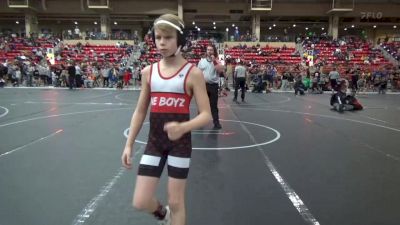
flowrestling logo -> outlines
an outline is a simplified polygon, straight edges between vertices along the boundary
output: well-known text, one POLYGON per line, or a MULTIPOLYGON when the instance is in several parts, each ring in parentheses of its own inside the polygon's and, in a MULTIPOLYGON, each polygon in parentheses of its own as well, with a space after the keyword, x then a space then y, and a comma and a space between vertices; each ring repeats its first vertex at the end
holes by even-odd
POLYGON ((383 15, 383 13, 381 12, 361 12, 361 18, 362 20, 375 19, 382 19, 383 15))

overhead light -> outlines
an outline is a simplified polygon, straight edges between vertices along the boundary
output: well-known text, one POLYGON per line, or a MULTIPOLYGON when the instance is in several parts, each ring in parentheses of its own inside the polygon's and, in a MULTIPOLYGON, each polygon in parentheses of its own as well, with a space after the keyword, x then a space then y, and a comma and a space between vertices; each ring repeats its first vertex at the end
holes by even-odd
POLYGON ((272 27, 267 28, 270 30, 272 30, 272 27))
POLYGON ((196 24, 195 28, 197 29, 198 27, 196 24))
POLYGON ((310 28, 306 27, 305 30, 308 30, 310 28))
POLYGON ((321 30, 324 30, 326 28, 322 27, 321 30))
POLYGON ((19 21, 16 21, 16 24, 19 24, 19 21))
POLYGON ((347 28, 344 28, 345 31, 347 31, 347 28))
POLYGON ((197 30, 200 31, 200 28, 198 26, 197 30))
POLYGON ((193 21, 192 24, 195 25, 195 21, 193 21))
POLYGON ((226 28, 226 32, 230 31, 229 30, 229 28, 226 28))
POLYGON ((76 25, 79 23, 76 21, 73 23, 76 25))
POLYGON ((213 24, 214 25, 217 23, 214 21, 213 24))
POLYGON ((118 24, 115 20, 114 23, 114 25, 117 25, 118 24))
POLYGON ((395 25, 392 27, 395 29, 398 27, 395 25))
POLYGON ((296 24, 293 24, 293 27, 296 27, 296 24))
POLYGON ((238 28, 236 25, 235 29, 237 30, 238 28))
POLYGON ((276 24, 273 24, 273 27, 276 27, 276 24))
POLYGON ((97 25, 97 21, 94 21, 94 24, 97 25))
POLYGON ((350 26, 353 28, 356 26, 354 24, 350 26))
POLYGON ((232 27, 235 27, 235 24, 232 24, 232 27))
POLYGON ((216 26, 212 27, 215 29, 216 29, 216 26))
POLYGON ((378 26, 374 25, 373 24, 373 28, 376 28, 378 26))

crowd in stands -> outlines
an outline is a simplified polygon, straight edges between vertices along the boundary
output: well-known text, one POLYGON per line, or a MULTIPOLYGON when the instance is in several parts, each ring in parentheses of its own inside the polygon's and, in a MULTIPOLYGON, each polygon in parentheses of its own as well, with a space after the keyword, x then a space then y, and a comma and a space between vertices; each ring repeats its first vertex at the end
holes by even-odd
POLYGON ((138 31, 134 31, 132 34, 130 31, 123 30, 119 30, 112 32, 106 34, 101 32, 96 29, 82 31, 77 27, 75 27, 75 29, 64 30, 62 33, 62 38, 66 40, 83 40, 81 39, 88 40, 132 40, 137 44, 139 41, 138 31))
POLYGON ((121 84, 130 85, 139 85, 141 67, 138 62, 130 57, 140 48, 136 45, 129 45, 126 43, 117 42, 114 46, 93 46, 88 43, 85 44, 79 43, 75 45, 65 45, 59 39, 27 38, 23 38, 8 36, 1 37, 0 56, 0 77, 5 85, 44 86, 51 85, 56 87, 61 86, 69 86, 68 77, 68 68, 74 65, 76 73, 76 81, 75 83, 77 87, 117 87, 121 84), (53 49, 54 58, 54 62, 52 65, 48 58, 48 49, 53 49))
POLYGON ((337 40, 332 40, 325 38, 317 37, 319 38, 306 38, 303 42, 303 48, 307 50, 307 52, 311 51, 314 56, 314 64, 338 64, 350 66, 356 66, 373 68, 378 66, 391 64, 388 60, 384 58, 383 54, 381 53, 379 49, 373 47, 373 44, 357 37, 348 36, 337 40))
POLYGON ((329 73, 334 68, 336 68, 341 78, 352 81, 354 83, 359 83, 362 88, 375 91, 380 83, 387 83, 388 87, 394 90, 399 90, 400 86, 399 79, 399 70, 398 66, 392 64, 389 60, 385 59, 382 53, 379 49, 373 47, 372 43, 363 40, 358 37, 350 36, 343 37, 337 40, 333 40, 326 36, 320 36, 316 37, 307 37, 302 39, 301 42, 305 51, 302 58, 309 64, 309 53, 313 56, 314 69, 322 75, 329 73))
MULTIPOLYGON (((188 62, 192 63, 196 65, 205 54, 207 45, 211 43, 214 44, 213 40, 195 40, 191 35, 182 50, 184 56, 188 61, 188 62)), ((146 34, 144 38, 144 43, 142 49, 141 48, 142 53, 140 59, 141 62, 145 62, 145 64, 153 63, 159 61, 162 55, 158 54, 155 44, 152 39, 150 34, 146 34)))
MULTIPOLYGON (((299 49, 289 48, 284 45, 278 48, 255 44, 249 47, 245 44, 232 47, 225 46, 224 50, 226 70, 225 76, 232 82, 233 72, 236 64, 242 60, 247 67, 248 73, 247 86, 253 86, 254 91, 277 89, 292 90, 296 85, 296 81, 301 81, 307 89, 314 91, 330 90, 330 75, 333 70, 337 71, 341 79, 347 79, 351 85, 357 84, 358 90, 377 90, 384 82, 387 88, 394 90, 400 90, 399 69, 386 60, 378 49, 373 48, 372 44, 355 37, 347 37, 337 40, 332 40, 324 36, 303 38, 300 42, 305 50, 302 56, 299 49), (311 51, 314 58, 314 65, 310 66, 307 53, 311 51)), ((160 59, 150 34, 145 34, 144 42, 139 45, 129 45, 120 41, 111 46, 95 46, 88 43, 72 45, 66 45, 60 39, 52 37, 44 38, 24 38, 9 36, 0 36, 0 77, 5 85, 12 85, 37 86, 52 85, 56 87, 68 86, 68 68, 74 66, 76 73, 76 87, 127 87, 140 85, 140 71, 143 67, 160 59), (55 64, 50 64, 47 58, 47 48, 54 48, 55 64)), ((205 53, 208 44, 215 44, 214 40, 205 39, 196 41, 194 36, 188 36, 187 44, 183 49, 183 53, 189 62, 196 64, 205 53)))

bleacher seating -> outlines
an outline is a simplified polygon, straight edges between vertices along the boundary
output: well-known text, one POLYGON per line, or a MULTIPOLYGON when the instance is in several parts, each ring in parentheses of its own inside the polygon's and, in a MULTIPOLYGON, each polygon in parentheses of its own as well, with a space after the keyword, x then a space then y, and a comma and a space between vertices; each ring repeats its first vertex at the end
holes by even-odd
MULTIPOLYGON (((65 60, 65 58, 69 58, 72 60, 79 62, 83 61, 85 59, 92 61, 102 62, 107 61, 112 63, 120 61, 122 57, 126 54, 125 52, 125 48, 119 48, 113 45, 106 45, 96 46, 86 45, 82 47, 82 51, 79 53, 75 52, 77 51, 69 50, 64 50, 61 52, 62 60, 65 60), (107 53, 109 57, 104 57, 107 53)), ((72 45, 71 48, 75 47, 76 46, 72 45)))
POLYGON ((400 62, 400 42, 398 41, 394 41, 396 42, 382 43, 381 44, 382 48, 384 49, 398 61, 400 62))
MULTIPOLYGON (((80 51, 74 50, 77 45, 68 45, 68 47, 62 50, 60 54, 61 56, 61 60, 54 63, 59 64, 67 59, 76 61, 77 62, 81 62, 85 60, 92 61, 103 62, 107 61, 112 63, 116 62, 120 62, 122 58, 127 54, 126 49, 121 47, 119 48, 114 45, 83 45, 80 51)), ((28 46, 26 40, 19 38, 14 38, 10 43, 9 41, 9 46, 12 46, 12 50, 4 51, 6 50, 0 50, 0 61, 7 61, 11 62, 20 56, 27 56, 25 57, 33 56, 35 50, 42 48, 43 56, 46 56, 45 48, 53 48, 55 43, 50 40, 42 38, 35 39, 35 46, 28 46)))
POLYGON ((275 48, 266 47, 259 49, 266 54, 260 54, 252 48, 248 48, 244 49, 240 48, 231 48, 225 50, 225 55, 229 55, 231 58, 238 59, 246 61, 254 60, 258 63, 262 63, 278 61, 282 63, 286 63, 297 64, 301 62, 301 59, 299 55, 294 55, 295 49, 291 48, 281 49, 275 48))
POLYGON ((12 42, 10 43, 13 48, 12 50, 6 52, 5 50, 0 50, 0 61, 4 61, 8 60, 9 61, 13 61, 16 57, 25 55, 31 53, 33 49, 37 49, 38 47, 42 48, 52 48, 53 44, 47 39, 43 38, 39 38, 35 40, 36 42, 39 46, 37 47, 33 46, 25 46, 23 42, 25 40, 21 38, 13 38, 12 42))
MULTIPOLYGON (((206 51, 206 46, 211 42, 208 40, 198 40, 200 41, 196 41, 194 45, 191 45, 190 50, 187 55, 186 53, 185 56, 186 60, 187 58, 187 61, 196 65, 200 60, 200 58, 204 55, 206 51)), ((155 45, 151 39, 146 39, 146 43, 149 47, 148 51, 141 55, 140 60, 146 60, 151 63, 157 62, 161 59, 161 55, 159 55, 155 45)))
POLYGON ((309 42, 305 47, 306 50, 314 50, 314 54, 316 55, 317 62, 323 61, 325 65, 336 65, 340 74, 347 77, 346 73, 349 69, 353 69, 357 67, 364 71, 374 71, 378 69, 383 66, 392 65, 392 63, 387 60, 379 49, 374 49, 371 44, 361 40, 357 40, 338 46, 336 46, 335 42, 324 40, 320 41, 320 42, 313 44, 309 42), (335 55, 336 49, 340 49, 341 54, 336 54, 335 55), (338 57, 340 55, 343 57, 338 57))

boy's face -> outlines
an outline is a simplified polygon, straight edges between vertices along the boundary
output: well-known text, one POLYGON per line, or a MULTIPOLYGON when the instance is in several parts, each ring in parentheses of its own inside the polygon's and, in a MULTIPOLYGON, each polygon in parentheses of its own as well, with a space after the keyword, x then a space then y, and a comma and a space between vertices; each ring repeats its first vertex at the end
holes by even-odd
POLYGON ((162 56, 167 56, 171 55, 175 53, 177 49, 177 33, 174 29, 168 30, 163 30, 155 28, 154 33, 155 31, 155 40, 156 46, 162 56))

